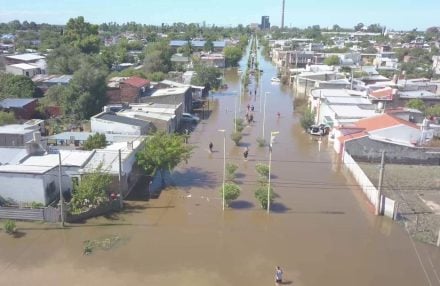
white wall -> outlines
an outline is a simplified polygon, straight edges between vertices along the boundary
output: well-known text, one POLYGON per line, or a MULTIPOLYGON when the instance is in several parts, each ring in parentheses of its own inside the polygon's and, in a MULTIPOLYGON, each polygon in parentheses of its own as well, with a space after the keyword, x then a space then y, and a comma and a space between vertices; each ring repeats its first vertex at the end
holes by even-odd
POLYGON ((108 133, 120 134, 129 135, 144 135, 146 134, 142 134, 141 127, 137 126, 130 125, 104 120, 97 118, 92 117, 91 120, 91 132, 108 133))
MULTIPOLYGON (((58 174, 58 169, 55 168, 44 174, 33 174, 11 173, 0 173, 0 196, 7 200, 12 200, 18 203, 26 203, 37 202, 46 205, 50 203, 53 199, 53 197, 57 197, 59 193, 58 174), (55 194, 50 199, 46 193, 46 189, 53 181, 55 188, 55 194)), ((66 191, 72 188, 72 184, 70 179, 67 175, 63 174, 62 185, 63 183, 63 191, 66 191)))
POLYGON ((25 76, 32 77, 37 74, 38 74, 38 68, 26 70, 24 70, 20 68, 12 66, 7 65, 6 68, 6 73, 8 73, 16 75, 21 75, 25 76), (26 72, 28 72, 28 75, 26 75, 26 72))
POLYGON ((45 184, 43 176, 39 175, 29 175, 10 173, 0 173, 0 196, 7 200, 12 200, 18 203, 29 202, 36 202, 44 204, 46 203, 45 192, 45 184))

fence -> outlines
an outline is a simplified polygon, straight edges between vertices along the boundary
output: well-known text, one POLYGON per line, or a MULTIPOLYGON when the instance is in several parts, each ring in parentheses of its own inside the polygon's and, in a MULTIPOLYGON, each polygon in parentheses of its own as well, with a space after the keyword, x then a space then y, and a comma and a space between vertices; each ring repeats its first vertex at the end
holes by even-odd
MULTIPOLYGON (((343 161, 345 166, 350 172, 354 178, 361 188, 363 192, 371 203, 375 206, 377 205, 378 190, 376 188, 356 162, 348 153, 344 151, 343 157, 343 161)), ((380 213, 393 219, 395 218, 395 201, 381 195, 381 206, 380 213)))
POLYGON ((55 222, 60 221, 60 213, 59 209, 49 206, 50 207, 32 209, 30 208, 6 207, 0 207, 0 219, 24 220, 38 221, 55 222))

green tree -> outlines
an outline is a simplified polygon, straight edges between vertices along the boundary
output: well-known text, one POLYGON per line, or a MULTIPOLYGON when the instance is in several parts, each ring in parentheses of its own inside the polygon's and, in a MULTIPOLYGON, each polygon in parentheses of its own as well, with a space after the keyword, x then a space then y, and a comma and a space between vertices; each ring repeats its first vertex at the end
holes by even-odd
POLYGON ((162 41, 160 42, 155 42, 148 45, 145 50, 144 65, 145 71, 148 73, 159 72, 168 73, 171 68, 171 61, 172 51, 167 41, 162 41))
POLYGON ((238 132, 235 132, 231 133, 231 140, 236 144, 234 145, 239 146, 240 142, 242 138, 242 133, 237 131, 238 132))
MULTIPOLYGON (((265 186, 262 186, 258 187, 254 194, 256 199, 259 201, 260 205, 263 209, 267 209, 268 202, 267 197, 268 188, 266 184, 265 186)), ((269 194, 269 198, 272 205, 272 203, 275 197, 272 187, 270 187, 269 194)))
POLYGON ((426 109, 426 113, 429 117, 430 116, 440 117, 440 104, 435 104, 437 105, 430 106, 430 107, 426 109))
POLYGON ((100 39, 98 36, 98 25, 93 25, 89 23, 84 21, 84 17, 80 16, 78 17, 69 19, 66 25, 66 28, 64 32, 64 38, 65 42, 78 48, 84 53, 98 53, 100 46, 100 39))
POLYGON ((354 28, 355 31, 360 31, 364 26, 364 24, 362 23, 358 23, 354 28))
POLYGON ((90 61, 81 63, 81 68, 74 73, 73 77, 64 93, 62 105, 65 114, 69 114, 78 119, 87 119, 91 116, 101 111, 107 100, 106 93, 106 81, 107 71, 102 67, 96 66, 90 61))
POLYGON ((70 203, 71 211, 74 213, 79 213, 88 209, 91 207, 96 207, 104 203, 108 200, 108 188, 111 183, 112 179, 111 175, 107 173, 102 170, 102 164, 97 169, 81 177, 81 181, 76 185, 74 185, 74 188, 71 202, 70 203))
MULTIPOLYGON (((239 196, 241 191, 240 187, 236 184, 235 183, 227 182, 226 184, 225 182, 224 190, 225 202, 228 207, 230 203, 233 200, 237 199, 239 196)), ((223 186, 221 186, 219 190, 220 195, 222 196, 223 194, 223 186)))
POLYGON ((303 129, 307 131, 314 123, 314 119, 315 115, 313 112, 308 109, 306 109, 303 113, 300 120, 300 123, 303 129))
POLYGON ((9 112, 1 111, 0 112, 0 126, 8 124, 12 124, 16 121, 15 118, 14 114, 9 112))
POLYGON ((82 59, 82 55, 80 49, 78 48, 65 45, 61 45, 61 46, 51 51, 47 57, 47 61, 48 69, 51 74, 72 74, 79 69, 82 59))
POLYGON ((267 185, 269 173, 269 166, 265 164, 258 163, 255 167, 256 171, 257 172, 259 176, 258 181, 259 182, 261 186, 263 186, 267 185))
POLYGON ((85 150, 89 150, 100 149, 106 146, 107 145, 106 138, 105 134, 103 134, 97 133, 93 135, 89 135, 89 136, 85 142, 84 141, 83 147, 85 150))
POLYGON ((13 97, 24 98, 29 98, 36 97, 40 96, 40 93, 31 79, 25 76, 8 74, 0 74, 0 98, 9 98, 13 97))
POLYGON ((204 47, 204 51, 207 52, 212 52, 214 49, 214 45, 212 40, 209 39, 205 42, 204 47))
POLYGON ((333 66, 338 65, 340 64, 340 60, 339 56, 335 55, 331 55, 333 56, 326 57, 324 60, 324 64, 326 65, 333 66))
POLYGON ((238 66, 238 64, 241 59, 243 54, 243 50, 239 47, 235 46, 229 46, 224 48, 224 53, 226 65, 228 67, 233 67, 238 66))
POLYGON ((236 171, 238 168, 239 167, 235 164, 231 163, 227 163, 226 166, 226 179, 229 181, 233 181, 235 179, 236 175, 236 171))
POLYGON ((209 90, 212 89, 218 89, 220 85, 221 81, 221 73, 219 68, 213 67, 198 63, 198 64, 195 65, 194 69, 196 74, 193 77, 191 83, 195 85, 204 86, 209 90))
POLYGON ((420 111, 424 112, 426 108, 424 101, 420 99, 412 99, 407 102, 406 107, 419 110, 420 111))
POLYGON ((162 185, 165 186, 164 173, 166 171, 171 172, 181 161, 187 161, 190 157, 192 152, 192 148, 190 145, 186 144, 183 136, 175 134, 168 134, 162 131, 160 131, 147 138, 144 146, 136 155, 137 164, 144 170, 147 175, 154 176, 158 173, 161 175, 162 181, 162 185))

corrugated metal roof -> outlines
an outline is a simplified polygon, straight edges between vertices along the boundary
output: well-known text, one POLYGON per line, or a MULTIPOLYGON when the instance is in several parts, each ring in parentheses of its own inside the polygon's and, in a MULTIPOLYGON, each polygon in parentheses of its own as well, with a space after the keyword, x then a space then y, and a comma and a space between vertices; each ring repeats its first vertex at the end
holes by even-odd
POLYGON ((14 148, 0 147, 0 165, 11 164, 11 165, 18 164, 21 160, 27 156, 27 152, 25 148, 14 148))
POLYGON ((6 58, 22 61, 35 61, 41 59, 45 59, 45 57, 40 55, 31 53, 26 53, 28 54, 24 54, 16 55, 6 56, 6 58))
MULTIPOLYGON (((61 156, 62 166, 71 166, 82 167, 89 159, 92 155, 94 151, 65 150, 60 150, 61 156)), ((47 154, 40 156, 31 156, 27 159, 21 163, 21 165, 32 166, 45 166, 54 167, 59 165, 59 154, 47 154)))
POLYGON ((37 101, 37 99, 33 98, 7 98, 1 101, 0 102, 0 106, 4 108, 21 108, 32 102, 37 101))
POLYGON ((150 123, 146 121, 141 120, 117 115, 109 113, 105 113, 96 118, 120 123, 130 125, 142 127, 148 127, 148 126, 150 123))

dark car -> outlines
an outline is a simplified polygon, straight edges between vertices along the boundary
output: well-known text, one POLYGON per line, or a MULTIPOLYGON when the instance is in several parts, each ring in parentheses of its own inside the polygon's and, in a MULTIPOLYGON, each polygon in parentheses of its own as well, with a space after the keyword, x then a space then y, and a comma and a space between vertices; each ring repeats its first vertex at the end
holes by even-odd
POLYGON ((324 136, 329 134, 330 128, 330 127, 324 124, 320 124, 318 125, 313 125, 308 128, 308 133, 312 135, 319 136, 324 136))
POLYGON ((204 101, 200 100, 194 100, 192 103, 192 108, 194 109, 198 109, 203 107, 204 103, 204 101))

